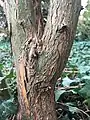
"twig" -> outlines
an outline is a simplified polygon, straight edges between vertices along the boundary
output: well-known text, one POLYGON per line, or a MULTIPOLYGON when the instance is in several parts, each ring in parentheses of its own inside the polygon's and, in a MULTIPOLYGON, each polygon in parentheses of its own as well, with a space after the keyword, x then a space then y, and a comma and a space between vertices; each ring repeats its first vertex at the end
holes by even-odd
POLYGON ((83 83, 81 84, 80 84, 76 86, 63 87, 56 88, 56 89, 61 90, 68 90, 72 89, 81 88, 86 84, 83 83))
POLYGON ((5 88, 1 88, 0 91, 3 91, 11 88, 12 87, 9 87, 5 88))
POLYGON ((82 110, 78 108, 78 110, 84 114, 89 118, 90 118, 90 117, 87 113, 82 110))

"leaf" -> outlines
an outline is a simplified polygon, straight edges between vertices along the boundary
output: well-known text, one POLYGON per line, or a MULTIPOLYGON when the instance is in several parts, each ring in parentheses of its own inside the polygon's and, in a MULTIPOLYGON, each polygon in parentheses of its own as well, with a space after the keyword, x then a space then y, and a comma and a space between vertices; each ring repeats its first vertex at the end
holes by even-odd
POLYGON ((4 66, 2 65, 4 64, 0 63, 0 70, 2 70, 4 66))
POLYGON ((17 110, 17 106, 14 102, 13 99, 8 99, 10 100, 3 101, 0 105, 0 120, 6 120, 8 116, 9 117, 11 115, 16 114, 17 110))
POLYGON ((2 80, 6 78, 4 77, 0 77, 0 84, 2 80))
POLYGON ((87 103, 87 104, 90 109, 90 98, 86 99, 85 100, 83 103, 87 103))
POLYGON ((62 85, 65 87, 69 87, 71 83, 75 83, 73 84, 80 82, 80 79, 78 78, 73 79, 73 80, 68 77, 64 77, 66 78, 63 78, 62 85))
POLYGON ((85 86, 78 92, 86 98, 89 98, 90 96, 90 80, 86 80, 85 82, 86 82, 85 86))
POLYGON ((78 111, 79 111, 77 107, 74 107, 68 104, 67 104, 69 108, 69 111, 73 113, 74 115, 74 113, 78 113, 78 111))
POLYGON ((64 90, 55 90, 55 101, 57 101, 61 95, 65 92, 67 91, 64 90))

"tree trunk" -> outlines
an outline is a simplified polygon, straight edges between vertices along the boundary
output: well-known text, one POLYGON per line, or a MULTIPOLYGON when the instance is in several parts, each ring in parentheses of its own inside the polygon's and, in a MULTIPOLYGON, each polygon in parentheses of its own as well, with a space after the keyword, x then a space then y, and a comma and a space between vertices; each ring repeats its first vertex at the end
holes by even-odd
POLYGON ((69 56, 73 41, 76 29, 78 18, 81 8, 81 0, 50 0, 50 7, 45 28, 44 29, 43 22, 43 17, 41 13, 41 4, 40 0, 5 0, 6 10, 7 8, 8 13, 6 13, 8 21, 11 38, 12 46, 13 51, 16 65, 17 79, 17 84, 19 105, 19 110, 17 116, 17 120, 55 120, 57 119, 55 109, 55 102, 54 89, 56 81, 60 76, 69 56))

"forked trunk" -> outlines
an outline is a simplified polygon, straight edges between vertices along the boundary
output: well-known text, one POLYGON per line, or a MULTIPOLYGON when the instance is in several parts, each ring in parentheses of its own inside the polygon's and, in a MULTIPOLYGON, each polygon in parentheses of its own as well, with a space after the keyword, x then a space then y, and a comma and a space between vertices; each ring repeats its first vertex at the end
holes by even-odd
POLYGON ((7 18, 10 24, 10 28, 12 35, 12 47, 15 59, 17 76, 17 80, 18 98, 20 106, 19 105, 19 110, 17 116, 17 120, 55 120, 57 119, 55 109, 55 104, 54 87, 57 79, 59 78, 66 63, 71 49, 75 33, 79 14, 81 9, 81 0, 50 0, 50 7, 45 28, 44 29, 43 23, 43 19, 40 8, 41 4, 40 0, 10 0, 10 4, 6 1, 6 5, 7 11, 9 11, 7 14, 7 18))

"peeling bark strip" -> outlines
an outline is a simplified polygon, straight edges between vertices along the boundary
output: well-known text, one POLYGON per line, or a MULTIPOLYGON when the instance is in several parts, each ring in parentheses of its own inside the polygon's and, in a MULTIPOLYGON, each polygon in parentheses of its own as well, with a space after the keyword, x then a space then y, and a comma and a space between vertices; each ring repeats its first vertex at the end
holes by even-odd
POLYGON ((28 101, 27 96, 25 85, 26 80, 25 71, 25 63, 23 58, 21 58, 19 62, 19 77, 18 81, 19 85, 19 91, 20 89, 19 93, 21 97, 22 95, 22 99, 20 99, 21 103, 22 104, 21 109, 25 109, 25 113, 23 114, 27 114, 28 117, 30 114, 30 109, 28 101))
POLYGON ((9 0, 9 4, 7 8, 7 13, 8 19, 10 16, 9 23, 12 23, 12 43, 13 51, 15 58, 16 61, 18 61, 16 64, 17 68, 16 70, 17 72, 18 98, 20 106, 18 114, 21 116, 16 119, 19 120, 24 120, 25 115, 26 116, 26 120, 30 120, 29 117, 33 120, 57 120, 55 109, 54 88, 56 81, 60 76, 69 56, 73 41, 76 29, 78 18, 81 8, 81 0, 50 0, 49 15, 48 13, 47 22, 45 28, 43 26, 43 20, 40 7, 41 7, 41 0, 9 0), (23 57, 18 60, 20 55, 21 56, 23 57), (24 56, 21 55, 24 51, 24 56), (23 58, 25 58, 25 62, 24 60, 23 58))

